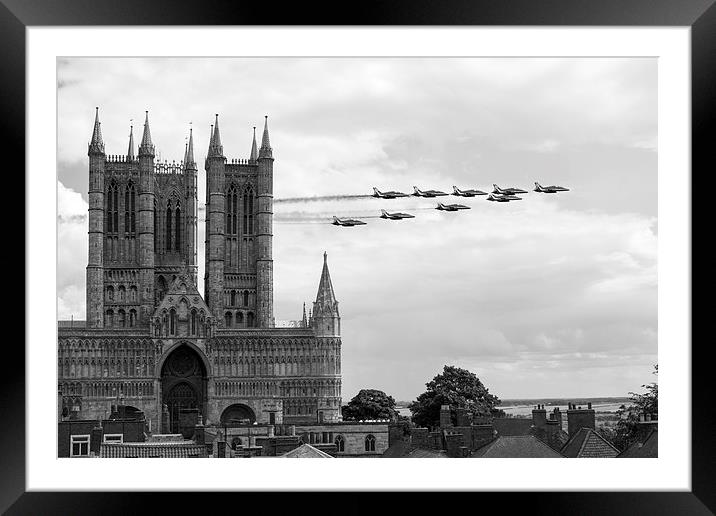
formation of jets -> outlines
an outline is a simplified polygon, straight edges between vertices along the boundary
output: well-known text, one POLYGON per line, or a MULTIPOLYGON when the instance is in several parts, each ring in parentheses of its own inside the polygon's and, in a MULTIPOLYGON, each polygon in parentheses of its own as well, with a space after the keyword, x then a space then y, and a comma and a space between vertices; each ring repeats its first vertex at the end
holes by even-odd
MULTIPOLYGON (((486 196, 486 201, 506 203, 523 199, 516 194, 527 194, 527 191, 516 187, 501 188, 497 184, 493 184, 493 189, 490 193, 475 189, 460 190, 457 186, 453 186, 453 196, 466 197, 486 196)), ((372 197, 384 199, 392 199, 412 196, 416 197, 433 198, 450 194, 437 190, 421 190, 414 185, 414 192, 411 194, 395 191, 382 192, 374 186, 372 197)), ((348 227, 367 224, 360 219, 341 218, 334 216, 332 225, 348 227)), ((570 191, 564 187, 555 185, 543 186, 535 182, 534 192, 554 194, 553 193, 570 191)), ((407 213, 391 212, 381 209, 380 218, 387 220, 399 220, 409 218, 415 218, 415 216, 407 213)), ((452 212, 462 210, 470 209, 470 206, 459 204, 446 204, 438 201, 436 210, 452 212)))

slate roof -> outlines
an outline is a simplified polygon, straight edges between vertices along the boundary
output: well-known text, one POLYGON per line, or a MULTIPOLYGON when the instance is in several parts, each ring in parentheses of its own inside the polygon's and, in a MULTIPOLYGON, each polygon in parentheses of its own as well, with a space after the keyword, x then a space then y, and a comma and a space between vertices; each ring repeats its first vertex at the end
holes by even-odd
POLYGON ((561 458, 564 456, 532 435, 521 435, 519 436, 500 436, 491 442, 477 450, 473 451, 472 457, 477 458, 561 458))
POLYGON ((281 457, 290 458, 335 458, 330 455, 314 447, 309 444, 304 444, 282 455, 281 457))
POLYGON ((612 458, 617 456, 619 452, 616 448, 603 437, 593 429, 587 428, 580 428, 564 446, 560 452, 567 457, 576 458, 612 458))
POLYGON ((499 436, 522 436, 530 434, 533 423, 532 418, 494 418, 492 423, 499 436))
POLYGON ((638 442, 634 443, 617 456, 620 458, 658 458, 658 429, 653 429, 642 442, 638 442))

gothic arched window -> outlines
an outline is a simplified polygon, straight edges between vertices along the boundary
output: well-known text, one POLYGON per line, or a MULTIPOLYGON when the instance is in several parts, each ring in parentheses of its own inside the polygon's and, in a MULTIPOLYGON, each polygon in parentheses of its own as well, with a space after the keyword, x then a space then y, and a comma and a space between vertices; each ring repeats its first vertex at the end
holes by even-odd
POLYGON ((334 441, 337 447, 337 451, 340 452, 344 452, 345 450, 345 442, 344 438, 340 435, 336 436, 335 441, 334 441))
POLYGON ((191 314, 190 326, 190 330, 192 335, 196 335, 196 330, 197 330, 196 326, 197 318, 197 313, 195 309, 192 309, 191 314))
POLYGON ((175 213, 175 237, 174 248, 176 252, 180 251, 181 239, 180 237, 181 233, 181 222, 180 206, 178 201, 177 203, 175 213))
POLYGON ((120 286, 118 289, 117 295, 117 299, 119 302, 123 302, 126 300, 125 293, 126 295, 126 290, 124 286, 120 286))
POLYGON ((238 194, 235 186, 232 184, 227 194, 227 215, 226 232, 233 235, 237 234, 238 227, 237 223, 238 213, 238 194))
POLYGON ((242 324, 243 324, 243 313, 241 312, 236 312, 236 321, 237 325, 242 324))
POLYGON ((125 190, 125 201, 124 205, 125 211, 125 227, 124 229, 125 233, 134 235, 136 230, 135 219, 135 198, 136 198, 134 185, 130 181, 125 190))
POLYGON ((249 327, 253 327, 254 325, 254 316, 253 312, 248 312, 247 317, 247 326, 249 327))
POLYGON ((253 226, 254 204, 254 196, 253 192, 249 187, 244 191, 243 198, 243 234, 253 234, 254 230, 253 226))
POLYGON ((105 326, 109 327, 113 326, 113 310, 109 309, 106 311, 105 318, 105 326))
POLYGON ((129 301, 134 302, 137 300, 137 287, 135 286, 130 286, 129 291, 129 301))
POLYGON ((243 294, 243 306, 249 306, 249 293, 248 291, 244 291, 243 294))
POLYGON ((365 451, 375 451, 375 438, 374 436, 369 434, 365 439, 365 451))
POLYGON ((227 328, 232 326, 232 316, 231 312, 226 312, 225 317, 225 325, 227 328))
POLYGON ((107 287, 107 300, 110 301, 114 301, 114 289, 112 286, 108 286, 110 287, 107 287))
POLYGON ((125 327, 126 323, 126 315, 124 310, 120 309, 118 313, 118 323, 119 327, 125 327))
POLYGON ((156 199, 153 206, 153 227, 154 245, 154 249, 155 253, 159 248, 158 237, 158 227, 157 210, 156 199))
POLYGON ((116 183, 112 182, 109 187, 108 191, 107 206, 107 217, 108 225, 107 229, 108 233, 117 233, 119 229, 118 226, 118 189, 116 183))
POLYGON ((166 250, 171 252, 172 248, 171 242, 172 230, 172 214, 171 201, 169 201, 167 206, 166 221, 166 250))
POLYGON ((136 311, 135 309, 131 309, 129 312, 129 326, 131 327, 135 327, 136 325, 136 311))
POLYGON ((169 333, 174 336, 176 329, 176 312, 174 308, 170 309, 169 324, 170 324, 169 333))

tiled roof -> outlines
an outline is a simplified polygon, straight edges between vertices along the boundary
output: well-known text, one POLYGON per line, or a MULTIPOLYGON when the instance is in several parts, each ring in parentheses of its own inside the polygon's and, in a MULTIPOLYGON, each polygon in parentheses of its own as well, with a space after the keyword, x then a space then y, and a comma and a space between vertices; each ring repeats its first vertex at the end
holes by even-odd
POLYGON ((206 446, 197 444, 192 441, 186 442, 154 442, 132 443, 102 443, 100 446, 100 457, 107 458, 177 458, 200 457, 208 457, 208 452, 206 446))
POLYGON ((472 457, 483 458, 559 458, 564 456, 559 453, 532 435, 526 436, 501 436, 481 448, 473 452, 472 457))
POLYGON ((309 444, 304 444, 282 455, 282 457, 289 458, 335 458, 330 455, 314 447, 309 444))
POLYGON ((392 445, 383 453, 382 457, 387 458, 447 458, 447 453, 443 450, 437 450, 424 448, 420 448, 413 446, 409 443, 404 441, 398 441, 392 445))
POLYGON ((494 418, 492 422, 495 429, 500 436, 522 436, 530 434, 533 423, 532 418, 494 418))
POLYGON ((658 430, 654 429, 646 437, 643 442, 638 442, 634 443, 621 453, 618 457, 621 458, 658 458, 658 430))
POLYGON ((593 429, 587 428, 581 428, 565 445, 560 452, 567 457, 578 458, 612 458, 617 456, 619 452, 616 448, 603 437, 593 429))

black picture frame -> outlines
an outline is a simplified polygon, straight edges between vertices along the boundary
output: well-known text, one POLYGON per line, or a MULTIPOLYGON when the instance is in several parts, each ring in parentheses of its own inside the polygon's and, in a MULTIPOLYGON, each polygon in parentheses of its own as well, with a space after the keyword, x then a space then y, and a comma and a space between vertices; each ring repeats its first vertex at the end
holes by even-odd
MULTIPOLYGON (((567 26, 681 26, 691 27, 692 119, 692 178, 673 178, 693 189, 693 178, 711 173, 707 167, 716 115, 716 0, 455 0, 436 2, 425 0, 366 1, 349 5, 351 9, 339 9, 338 3, 309 5, 298 2, 284 6, 255 2, 225 1, 73 0, 0 0, 0 69, 2 73, 0 102, 5 159, 18 161, 5 170, 12 172, 17 192, 25 192, 25 182, 18 170, 24 170, 26 26, 196 25, 540 25, 567 26)), ((0 398, 3 424, 0 441, 0 509, 8 514, 104 514, 149 512, 159 496, 163 513, 177 510, 185 514, 221 507, 231 497, 243 496, 242 505, 275 509, 275 495, 212 493, 131 494, 121 493, 25 492, 25 352, 14 341, 6 341, 0 398)), ((692 349, 692 490, 688 492, 593 492, 478 493, 468 506, 477 511, 475 503, 487 510, 489 501, 512 510, 523 504, 533 514, 712 514, 716 509, 716 466, 713 429, 716 423, 710 393, 709 342, 703 340, 692 347, 691 342, 669 343, 692 349)), ((13 275, 21 256, 24 265, 30 257, 24 256, 24 226, 15 222, 9 232, 17 231, 17 250, 10 255, 3 253, 4 269, 13 275)), ((15 291, 5 297, 6 313, 14 313, 23 299, 15 291)), ((291 505, 321 509, 304 501, 306 494, 291 493, 291 505)), ((452 511, 460 506, 462 495, 450 494, 452 511)), ((424 495, 413 492, 411 500, 420 504, 424 495)), ((350 510, 353 504, 345 500, 337 510, 350 510)), ((25 313, 25 324, 32 323, 29 311, 25 313)), ((54 115, 48 115, 48 123, 54 123, 54 115)), ((25 276, 33 272, 25 265, 25 276)), ((48 426, 55 420, 48 416, 48 426)))

